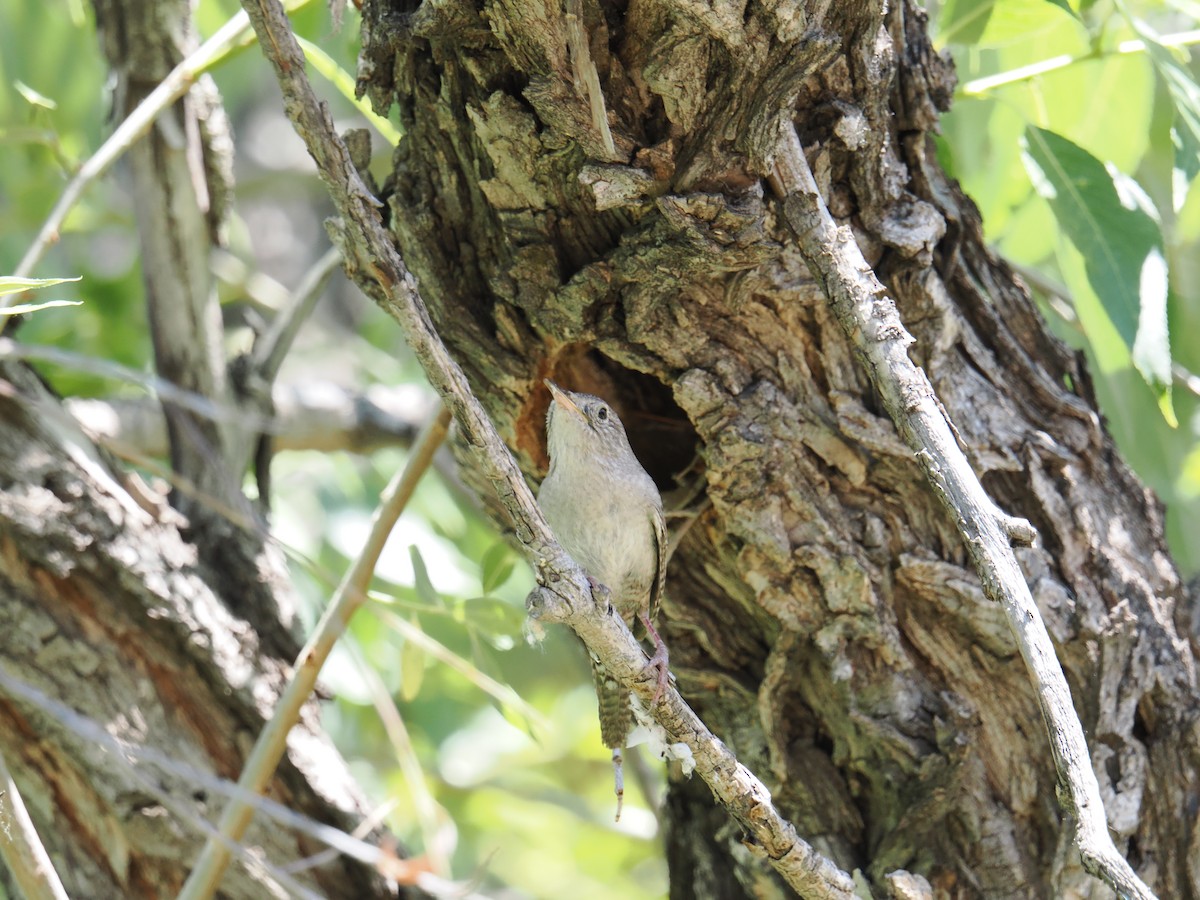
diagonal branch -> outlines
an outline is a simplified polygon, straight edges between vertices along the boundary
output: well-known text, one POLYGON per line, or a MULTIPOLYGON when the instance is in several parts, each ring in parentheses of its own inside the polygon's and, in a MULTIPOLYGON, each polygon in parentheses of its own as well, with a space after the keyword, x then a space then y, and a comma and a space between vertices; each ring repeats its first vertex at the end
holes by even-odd
POLYGON ((1008 516, 995 506, 971 468, 925 373, 908 358, 907 348, 913 341, 848 228, 838 228, 824 204, 792 122, 783 119, 773 161, 767 160, 773 189, 783 200, 783 215, 795 234, 800 250, 866 368, 900 434, 914 452, 933 487, 959 529, 987 596, 1003 608, 1035 689, 1049 736, 1059 782, 1059 798, 1066 812, 1076 819, 1075 840, 1086 868, 1127 898, 1154 897, 1113 844, 1083 730, 1046 628, 1011 546, 1032 541, 1034 533, 1030 523, 1008 516))
MULTIPOLYGON (((273 451, 312 450, 328 453, 339 451, 366 454, 382 447, 410 446, 421 423, 428 419, 437 398, 419 388, 374 386, 366 391, 356 391, 330 381, 313 380, 276 386, 271 393, 275 413, 271 419, 214 404, 195 396, 193 409, 213 417, 222 416, 243 429, 255 429, 271 438, 273 451)), ((160 405, 150 397, 114 396, 109 399, 68 397, 65 406, 93 438, 115 448, 126 448, 144 456, 164 456, 167 451, 167 435, 160 405)), ((146 384, 162 386, 165 382, 135 373, 146 384)), ((0 339, 0 358, 5 355, 4 339, 0 339)), ((186 396, 185 392, 177 390, 177 396, 186 396)))
POLYGON ((67 895, 50 858, 36 831, 17 786, 2 755, 0 755, 0 856, 22 895, 30 900, 66 900, 67 895))
MULTIPOLYGON (((494 484, 544 588, 531 596, 531 612, 548 620, 567 621, 612 674, 634 691, 646 708, 651 708, 655 685, 640 679, 646 655, 620 618, 604 615, 592 598, 586 577, 555 541, 516 462, 472 392, 461 368, 451 357, 432 324, 413 277, 406 268, 377 213, 378 204, 360 178, 326 108, 318 102, 305 76, 303 57, 279 0, 242 0, 263 49, 275 69, 283 92, 286 112, 308 147, 340 216, 340 240, 349 275, 399 323, 428 378, 453 413, 466 442, 475 450, 479 464, 494 484)), ((808 898, 851 898, 854 890, 852 878, 802 840, 775 808, 767 790, 700 721, 672 687, 653 711, 672 741, 686 743, 700 773, 714 793, 793 888, 808 898)), ((212 864, 221 851, 212 841, 202 856, 205 880, 214 885, 221 869, 212 864)))
MULTIPOLYGON (((353 566, 348 570, 316 627, 297 657, 291 678, 244 764, 237 786, 251 797, 264 791, 287 747, 287 737, 314 689, 319 672, 353 615, 366 599, 368 585, 390 533, 449 429, 449 415, 443 408, 423 430, 405 467, 389 483, 374 514, 370 534, 353 566)), ((229 846, 241 840, 254 815, 255 805, 241 797, 232 799, 223 810, 217 833, 209 836, 200 857, 179 895, 181 900, 212 897, 231 858, 229 846)))

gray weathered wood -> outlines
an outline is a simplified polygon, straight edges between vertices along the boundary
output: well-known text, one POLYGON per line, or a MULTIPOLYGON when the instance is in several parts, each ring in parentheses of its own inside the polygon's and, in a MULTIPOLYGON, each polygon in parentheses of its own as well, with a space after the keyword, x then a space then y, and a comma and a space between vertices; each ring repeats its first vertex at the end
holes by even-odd
MULTIPOLYGON (((1036 701, 1001 611, 986 600, 958 533, 871 389, 867 375, 765 194, 753 160, 768 158, 769 124, 789 107, 834 220, 849 227, 915 340, 908 354, 925 370, 973 467, 1000 508, 1037 526, 1039 545, 1015 551, 1074 694, 1116 843, 1159 896, 1200 897, 1192 789, 1200 772, 1196 678, 1181 585, 1163 544, 1161 509, 1120 460, 1102 427, 1082 364, 1048 334, 1024 288, 986 248, 976 210, 939 169, 929 136, 954 89, 952 67, 929 47, 923 12, 908 3, 719 5, 650 0, 620 7, 583 3, 618 163, 593 124, 591 99, 572 75, 569 27, 561 7, 467 0, 422 5, 404 18, 366 0, 361 86, 382 111, 396 104, 406 133, 385 191, 396 239, 454 355, 532 477, 544 471, 542 376, 608 396, 645 450, 642 462, 665 484, 699 452, 707 506, 672 560, 662 626, 685 697, 752 770, 770 774, 768 787, 799 830, 846 868, 861 865, 878 886, 893 869, 917 871, 944 895, 1101 896, 1108 890, 1085 874, 1054 799, 1055 775, 1036 701)), ((773 876, 748 861, 735 832, 670 828, 671 871, 695 896, 729 888, 731 868, 751 895, 773 876)), ((704 821, 704 793, 680 788, 667 806, 676 822, 704 821)))

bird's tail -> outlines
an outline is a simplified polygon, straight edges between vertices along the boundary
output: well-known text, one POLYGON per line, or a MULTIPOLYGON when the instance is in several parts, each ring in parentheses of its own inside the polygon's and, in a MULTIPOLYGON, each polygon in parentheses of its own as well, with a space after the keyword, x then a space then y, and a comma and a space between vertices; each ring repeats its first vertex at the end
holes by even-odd
POLYGON ((605 745, 611 749, 614 769, 614 788, 617 799, 616 821, 620 820, 623 805, 624 783, 622 767, 622 751, 633 724, 633 718, 628 691, 609 675, 600 663, 593 657, 592 661, 593 673, 598 699, 598 706, 602 737, 605 745))
POLYGON ((600 663, 592 659, 593 673, 598 699, 598 707, 602 738, 605 745, 611 749, 622 749, 633 725, 633 720, 628 691, 606 672, 600 663))

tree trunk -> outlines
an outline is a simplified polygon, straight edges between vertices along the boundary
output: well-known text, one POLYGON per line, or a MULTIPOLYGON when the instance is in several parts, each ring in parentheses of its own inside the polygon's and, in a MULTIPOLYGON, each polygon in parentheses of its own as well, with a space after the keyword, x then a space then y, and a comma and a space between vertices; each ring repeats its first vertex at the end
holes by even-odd
MULTIPOLYGON (((671 562, 660 624, 682 691, 704 719, 763 780, 803 836, 848 869, 859 868, 880 888, 896 868, 925 875, 939 896, 1108 896, 1081 868, 1069 821, 1055 801, 1055 773, 1034 693, 1001 611, 986 601, 961 539, 888 417, 769 198, 748 148, 764 113, 789 107, 832 215, 852 231, 917 341, 909 353, 928 373, 977 472, 999 506, 1036 524, 1040 540, 1018 554, 1075 696, 1114 837, 1137 871, 1163 897, 1200 898, 1200 721, 1189 604, 1163 542, 1161 508, 1119 459, 1097 413, 1084 366, 1048 333, 1022 284, 985 247, 977 211, 938 167, 929 135, 953 92, 953 68, 928 45, 924 12, 907 3, 720 5, 634 0, 627 5, 444 1, 408 10, 366 0, 361 84, 381 112, 397 104, 405 131, 386 190, 393 232, 444 337, 530 475, 545 472, 543 376, 613 400, 644 463, 689 528, 671 562)), ((674 784, 667 807, 672 896, 771 896, 775 875, 752 858, 697 784, 674 784)))
MULTIPOLYGON (((98 453, 42 383, 19 364, 0 368, 0 654, 0 747, 69 896, 95 898, 167 897, 176 895, 206 835, 196 825, 200 816, 213 820, 229 798, 205 780, 216 776, 233 782, 281 687, 290 664, 267 651, 268 640, 228 610, 232 604, 212 586, 228 586, 228 572, 213 573, 181 535, 177 513, 138 506, 132 483, 98 453)), ((321 733, 315 707, 295 730, 270 796, 295 811, 350 831, 367 812, 341 757, 321 733)), ((364 867, 341 857, 297 878, 325 896, 357 898, 381 895, 382 882, 364 867)), ((261 848, 261 862, 276 866, 316 853, 325 845, 260 814, 245 846, 261 848)), ((222 885, 224 897, 272 897, 271 877, 235 863, 222 885)))
MULTIPOLYGON (((191 488, 173 498, 182 515, 101 453, 33 372, 11 359, 0 364, 0 720, 0 751, 68 895, 83 898, 169 897, 178 893, 286 679, 299 648, 288 617, 292 599, 282 560, 240 489, 254 431, 241 427, 230 442, 210 418, 166 403, 174 474, 191 488)), ((153 132, 129 154, 159 375, 215 404, 246 400, 226 393, 219 308, 209 278, 210 233, 216 232, 230 189, 214 152, 219 105, 215 94, 199 89, 162 116, 153 132)), ((343 855, 287 877, 278 867, 324 850, 325 844, 261 811, 245 842, 250 858, 234 865, 222 883, 222 897, 285 897, 299 886, 329 897, 364 898, 386 894, 386 883, 370 868, 343 855)), ((117 115, 128 114, 191 48, 190 3, 96 2, 103 46, 117 77, 117 115)), ((348 832, 367 815, 367 804, 321 728, 315 705, 296 728, 268 798, 302 815, 348 832)), ((0 790, 0 825, 10 841, 11 808, 0 790)), ((0 866, 0 881, 14 897, 12 874, 0 866)))

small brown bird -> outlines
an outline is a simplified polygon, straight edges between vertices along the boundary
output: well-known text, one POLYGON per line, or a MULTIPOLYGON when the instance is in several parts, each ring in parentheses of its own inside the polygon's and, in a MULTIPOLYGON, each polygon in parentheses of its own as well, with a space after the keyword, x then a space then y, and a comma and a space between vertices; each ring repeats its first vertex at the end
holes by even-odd
MULTIPOLYGON (((632 453, 623 425, 611 407, 599 397, 566 391, 547 379, 553 398, 548 412, 547 427, 550 469, 538 492, 538 502, 557 539, 592 580, 608 588, 613 606, 636 634, 643 631, 655 642, 655 652, 647 666, 658 669, 655 702, 669 681, 667 649, 651 623, 662 597, 665 578, 667 540, 662 502, 656 485, 632 453)), ((621 753, 633 724, 628 693, 593 659, 602 735, 605 745, 612 749, 617 782, 619 820, 622 798, 621 753)))

